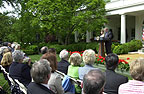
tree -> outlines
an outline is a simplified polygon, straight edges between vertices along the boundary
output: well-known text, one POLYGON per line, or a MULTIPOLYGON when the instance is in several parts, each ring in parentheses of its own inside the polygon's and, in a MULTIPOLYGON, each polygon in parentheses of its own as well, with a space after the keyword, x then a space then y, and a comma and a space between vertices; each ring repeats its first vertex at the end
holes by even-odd
POLYGON ((12 17, 6 16, 5 14, 1 14, 0 12, 0 39, 2 39, 4 41, 14 40, 13 39, 11 36, 11 35, 13 32, 12 26, 14 23, 16 19, 12 17))
POLYGON ((100 29, 104 23, 106 21, 104 17, 105 15, 105 2, 102 0, 29 0, 27 4, 27 12, 31 12, 32 16, 33 14, 32 25, 40 25, 41 28, 47 28, 47 31, 54 34, 60 39, 62 44, 68 44, 69 37, 70 37, 72 33, 76 31, 81 32, 85 32, 86 30, 91 31, 96 31, 100 29))

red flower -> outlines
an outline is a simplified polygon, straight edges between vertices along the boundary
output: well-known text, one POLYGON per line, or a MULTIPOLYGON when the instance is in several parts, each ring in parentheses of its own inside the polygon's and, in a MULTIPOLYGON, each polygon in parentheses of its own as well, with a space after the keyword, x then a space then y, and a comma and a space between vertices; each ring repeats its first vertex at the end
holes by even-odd
POLYGON ((103 62, 103 60, 100 61, 103 62))
POLYGON ((126 64, 128 64, 128 62, 126 61, 123 62, 126 64))
POLYGON ((130 58, 127 58, 128 61, 130 58))
POLYGON ((80 55, 83 56, 83 54, 80 55))
POLYGON ((100 56, 99 55, 99 59, 102 59, 104 57, 100 56))
POLYGON ((96 60, 99 61, 99 59, 96 60))
POLYGON ((122 62, 121 58, 120 60, 119 58, 119 64, 122 62))
POLYGON ((105 61, 105 58, 102 59, 105 61))

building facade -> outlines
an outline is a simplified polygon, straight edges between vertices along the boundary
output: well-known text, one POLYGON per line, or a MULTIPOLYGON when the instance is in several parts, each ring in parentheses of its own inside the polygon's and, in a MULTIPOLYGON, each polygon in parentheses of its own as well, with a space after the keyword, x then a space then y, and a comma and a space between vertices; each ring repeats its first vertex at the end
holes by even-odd
POLYGON ((144 0, 111 0, 110 2, 106 4, 105 9, 106 7, 107 14, 106 18, 108 19, 108 23, 105 25, 108 27, 111 29, 112 29, 114 36, 114 40, 118 40, 121 43, 125 43, 133 39, 143 40, 142 39, 142 34, 144 34, 144 0))

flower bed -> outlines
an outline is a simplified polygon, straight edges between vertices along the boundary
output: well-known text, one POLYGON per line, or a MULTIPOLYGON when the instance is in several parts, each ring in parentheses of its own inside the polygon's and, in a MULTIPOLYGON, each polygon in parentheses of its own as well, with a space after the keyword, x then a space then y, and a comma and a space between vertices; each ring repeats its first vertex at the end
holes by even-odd
MULTIPOLYGON (((125 59, 127 60, 121 59, 119 59, 119 64, 117 68, 117 70, 121 70, 123 72, 124 71, 128 71, 129 69, 128 59, 129 60, 131 59, 129 58, 125 59)), ((96 55, 96 60, 95 64, 98 66, 100 64, 105 65, 105 57, 99 56, 96 55)), ((69 51, 69 53, 70 55, 74 53, 78 53, 81 54, 81 57, 84 51, 78 52, 80 51, 75 51, 73 52, 69 51)))

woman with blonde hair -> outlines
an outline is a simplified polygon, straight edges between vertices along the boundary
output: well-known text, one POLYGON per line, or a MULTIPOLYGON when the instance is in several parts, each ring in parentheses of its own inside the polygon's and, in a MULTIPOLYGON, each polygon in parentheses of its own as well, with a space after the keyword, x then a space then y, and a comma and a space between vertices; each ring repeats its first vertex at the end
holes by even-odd
MULTIPOLYGON (((79 53, 74 53, 70 56, 69 61, 71 65, 68 67, 68 74, 67 75, 73 78, 78 79, 79 79, 79 77, 78 70, 82 61, 81 56, 79 53)), ((77 85, 75 85, 76 93, 81 93, 81 88, 77 85)))
POLYGON ((83 80, 83 76, 91 70, 93 69, 97 69, 99 68, 94 68, 93 65, 96 60, 95 51, 91 49, 87 49, 89 50, 85 50, 83 54, 83 61, 85 65, 84 67, 80 67, 78 71, 79 73, 79 79, 82 80, 83 80))
POLYGON ((133 79, 134 80, 129 80, 129 82, 124 84, 120 85, 119 90, 119 94, 144 94, 144 81, 143 83, 144 79, 144 58, 139 58, 134 61, 130 63, 130 74, 133 79))

